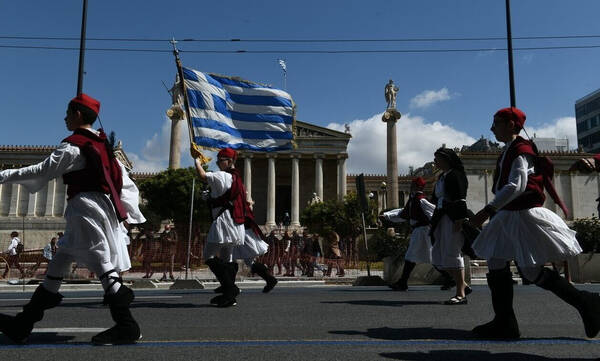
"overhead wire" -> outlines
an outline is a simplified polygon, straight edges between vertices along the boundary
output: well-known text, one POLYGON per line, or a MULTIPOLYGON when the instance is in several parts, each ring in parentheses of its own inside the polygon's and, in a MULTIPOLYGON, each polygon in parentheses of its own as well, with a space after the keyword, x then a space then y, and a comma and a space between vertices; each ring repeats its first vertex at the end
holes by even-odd
MULTIPOLYGON (((246 50, 242 49, 234 50, 192 50, 178 49, 182 53, 221 54, 234 54, 238 53, 251 54, 364 54, 387 53, 440 53, 463 52, 507 51, 507 48, 468 48, 464 49, 380 49, 326 50, 291 50, 287 49, 275 50, 246 50)), ((574 46, 551 46, 529 47, 516 47, 512 50, 519 51, 557 50, 578 49, 591 49, 600 48, 600 45, 576 45, 574 46)), ((113 52, 136 52, 159 53, 171 53, 173 50, 153 49, 117 48, 86 48, 86 51, 113 52)), ((31 46, 13 45, 0 45, 0 48, 11 49, 31 49, 79 51, 78 47, 31 46)))
MULTIPOLYGON (((240 38, 220 39, 201 39, 191 38, 177 39, 177 41, 184 42, 254 42, 277 43, 333 43, 338 42, 342 43, 349 42, 433 42, 456 41, 505 41, 507 37, 497 36, 491 36, 487 37, 466 37, 426 38, 404 38, 360 39, 244 39, 240 38)), ((538 36, 529 36, 513 37, 513 40, 547 40, 570 39, 589 39, 600 38, 600 35, 560 35, 538 36)), ((134 42, 168 42, 172 39, 144 38, 131 38, 107 37, 99 38, 89 37, 85 40, 92 41, 134 42)), ((79 37, 68 37, 30 36, 26 36, 4 35, 0 39, 13 40, 47 40, 70 41, 79 41, 79 37)))

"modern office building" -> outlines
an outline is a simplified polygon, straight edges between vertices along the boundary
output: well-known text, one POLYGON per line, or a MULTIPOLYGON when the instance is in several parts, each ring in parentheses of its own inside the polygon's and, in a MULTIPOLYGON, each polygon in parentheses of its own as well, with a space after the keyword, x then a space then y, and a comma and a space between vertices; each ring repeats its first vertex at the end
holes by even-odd
POLYGON ((576 101, 575 106, 576 120, 577 128, 578 148, 581 148, 583 151, 591 153, 600 153, 600 88, 576 101))

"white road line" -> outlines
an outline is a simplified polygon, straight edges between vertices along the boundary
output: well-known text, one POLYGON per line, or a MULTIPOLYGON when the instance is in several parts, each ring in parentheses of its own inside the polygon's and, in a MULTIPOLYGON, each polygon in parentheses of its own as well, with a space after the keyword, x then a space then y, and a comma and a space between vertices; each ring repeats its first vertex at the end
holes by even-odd
POLYGON ((70 327, 65 327, 63 328, 34 328, 32 332, 37 333, 98 333, 103 331, 108 328, 92 328, 70 327))
MULTIPOLYGON (((184 297, 182 296, 135 296, 135 300, 150 299, 179 299, 184 297)), ((67 297, 69 298, 64 298, 63 301, 89 300, 103 300, 103 298, 101 297, 67 297)), ((8 302, 17 301, 28 301, 31 299, 27 298, 17 298, 13 299, 0 299, 0 301, 8 302)))

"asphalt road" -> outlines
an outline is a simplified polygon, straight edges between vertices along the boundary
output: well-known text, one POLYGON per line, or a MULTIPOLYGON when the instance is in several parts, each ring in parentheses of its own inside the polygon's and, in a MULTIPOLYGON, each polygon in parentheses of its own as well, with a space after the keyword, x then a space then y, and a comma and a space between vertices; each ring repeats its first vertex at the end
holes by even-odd
MULTIPOLYGON (((13 345, 0 335, 0 360, 292 360, 587 360, 596 360, 600 355, 600 339, 586 339, 578 313, 551 294, 534 286, 516 286, 515 307, 523 338, 514 342, 496 342, 472 339, 469 330, 492 318, 489 292, 485 286, 475 286, 467 306, 446 306, 441 303, 453 294, 433 286, 412 287, 409 292, 393 292, 381 287, 307 286, 277 288, 270 294, 262 294, 258 288, 245 289, 238 299, 238 306, 221 310, 211 306, 207 302, 213 294, 211 290, 191 291, 136 291, 137 298, 131 309, 143 329, 143 340, 134 346, 104 347, 91 346, 88 341, 95 333, 112 325, 108 309, 101 305, 101 293, 97 291, 67 291, 62 306, 47 312, 44 320, 37 325, 27 345, 13 345)), ((32 293, 0 293, 0 312, 16 314, 32 293)), ((600 285, 579 286, 598 293, 600 285)))

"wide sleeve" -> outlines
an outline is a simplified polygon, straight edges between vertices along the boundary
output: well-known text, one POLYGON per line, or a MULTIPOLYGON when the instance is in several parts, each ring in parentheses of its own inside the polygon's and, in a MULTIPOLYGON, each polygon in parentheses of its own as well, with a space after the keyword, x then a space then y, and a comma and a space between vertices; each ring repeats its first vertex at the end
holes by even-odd
POLYGON ((399 223, 404 222, 408 219, 407 218, 403 218, 401 215, 404 209, 405 208, 400 208, 396 209, 384 212, 382 215, 385 220, 395 223, 399 223))
POLYGON ((233 178, 231 174, 223 171, 217 171, 215 172, 210 172, 206 173, 206 180, 211 190, 211 196, 216 197, 220 196, 228 190, 232 185, 233 178))
POLYGON ((532 168, 533 161, 530 155, 525 155, 521 154, 512 163, 507 184, 506 184, 496 192, 494 199, 488 204, 496 209, 501 209, 524 192, 526 188, 528 180, 528 174, 533 172, 533 166, 532 168))
POLYGON ((424 198, 423 197, 420 201, 420 204, 421 208, 428 219, 431 219, 434 211, 436 207, 435 206, 435 205, 424 198))
POLYGON ((17 169, 9 169, 0 172, 0 183, 15 183, 23 185, 29 193, 35 193, 40 190, 51 180, 67 173, 85 168, 85 158, 81 153, 79 147, 66 143, 62 143, 43 161, 33 165, 17 169))
POLYGON ((138 224, 146 222, 146 219, 139 208, 139 191, 136 185, 129 176, 127 171, 120 161, 117 160, 122 172, 122 187, 120 199, 122 204, 126 211, 128 216, 126 221, 130 224, 138 224))

